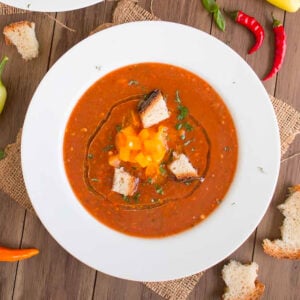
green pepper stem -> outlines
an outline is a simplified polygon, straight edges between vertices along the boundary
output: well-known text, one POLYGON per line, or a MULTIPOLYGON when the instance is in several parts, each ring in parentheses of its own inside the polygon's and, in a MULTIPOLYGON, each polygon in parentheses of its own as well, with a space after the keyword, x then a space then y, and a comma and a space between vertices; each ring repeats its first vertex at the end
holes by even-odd
POLYGON ((273 28, 277 27, 283 24, 279 21, 279 20, 274 17, 273 12, 271 14, 273 21, 273 28))
POLYGON ((236 21, 238 16, 239 11, 238 10, 234 11, 227 11, 224 9, 225 14, 227 14, 232 20, 236 21))
POLYGON ((0 64, 0 83, 2 79, 2 74, 5 66, 8 60, 8 57, 6 56, 4 56, 0 64))

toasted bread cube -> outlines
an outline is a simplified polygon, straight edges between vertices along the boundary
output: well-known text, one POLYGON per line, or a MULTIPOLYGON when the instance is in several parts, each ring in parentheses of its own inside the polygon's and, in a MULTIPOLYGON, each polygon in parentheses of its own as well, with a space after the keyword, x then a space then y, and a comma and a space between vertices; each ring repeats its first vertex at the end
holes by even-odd
POLYGON ((256 280, 257 276, 258 267, 257 263, 253 262, 247 265, 244 265, 239 262, 233 260, 223 267, 222 272, 222 277, 226 284, 226 288, 225 292, 222 297, 222 299, 227 300, 240 300, 259 299, 262 294, 263 294, 265 286, 263 284, 256 280))
POLYGON ((136 192, 138 185, 139 179, 131 175, 122 168, 115 168, 114 171, 114 175, 113 182, 112 191, 116 192, 125 196, 131 196, 136 192))
POLYGON ((16 46, 18 51, 21 55, 24 60, 29 60, 37 57, 39 52, 39 45, 38 41, 36 37, 35 28, 35 23, 27 21, 22 21, 20 22, 13 23, 4 27, 3 34, 5 35, 5 39, 7 44, 12 44, 16 46))
POLYGON ((198 177, 198 175, 197 171, 190 162, 186 155, 184 154, 178 154, 174 151, 173 155, 175 159, 168 165, 169 170, 175 175, 178 180, 182 180, 185 179, 198 177))
POLYGON ((166 103, 162 94, 160 90, 154 90, 143 100, 139 103, 138 107, 138 111, 144 128, 148 128, 156 124, 157 124, 166 119, 170 116, 166 103))

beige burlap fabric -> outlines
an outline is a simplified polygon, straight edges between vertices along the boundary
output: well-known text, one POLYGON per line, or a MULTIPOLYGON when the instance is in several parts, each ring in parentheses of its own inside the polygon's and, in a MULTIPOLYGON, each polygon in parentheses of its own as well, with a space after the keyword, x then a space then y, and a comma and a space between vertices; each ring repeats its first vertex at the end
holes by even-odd
MULTIPOLYGON (((13 199, 30 211, 34 212, 25 188, 21 168, 20 146, 21 136, 21 129, 15 143, 10 145, 5 149, 6 157, 0 161, 0 189, 9 195, 13 199)), ((300 130, 300 113, 283 101, 270 96, 273 105, 276 113, 279 125, 281 141, 281 151, 283 155, 300 130)), ((199 273, 189 277, 177 280, 162 282, 146 282, 145 285, 164 298, 174 300, 182 300, 186 299, 204 273, 199 273)), ((117 24, 134 21, 143 20, 157 20, 159 19, 136 4, 136 1, 130 0, 120 0, 113 14, 113 23, 109 23, 103 24, 96 28, 91 34, 117 24)), ((4 8, 1 3, 0 10, 0 15, 4 8)))

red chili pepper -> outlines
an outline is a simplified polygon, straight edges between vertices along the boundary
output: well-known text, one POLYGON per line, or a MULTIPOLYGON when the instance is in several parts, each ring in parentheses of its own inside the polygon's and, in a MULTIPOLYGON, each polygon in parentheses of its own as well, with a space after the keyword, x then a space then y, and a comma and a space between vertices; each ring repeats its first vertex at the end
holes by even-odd
POLYGON ((283 63, 286 51, 286 35, 285 30, 282 23, 279 20, 275 19, 273 15, 272 14, 273 22, 273 29, 275 40, 275 49, 273 66, 269 73, 264 77, 263 81, 267 80, 274 76, 279 70, 281 67, 283 63))
POLYGON ((241 11, 235 11, 230 13, 231 18, 237 23, 242 25, 249 29, 254 35, 256 40, 255 44, 252 47, 248 52, 248 54, 250 54, 254 52, 259 49, 259 48, 262 44, 264 39, 264 30, 260 23, 253 17, 248 15, 241 11))

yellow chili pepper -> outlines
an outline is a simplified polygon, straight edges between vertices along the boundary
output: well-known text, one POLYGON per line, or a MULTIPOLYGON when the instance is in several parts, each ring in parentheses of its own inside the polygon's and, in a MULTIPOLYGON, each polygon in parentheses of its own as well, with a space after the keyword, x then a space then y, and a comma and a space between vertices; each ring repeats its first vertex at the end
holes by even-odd
POLYGON ((4 107, 7 96, 7 92, 5 87, 2 82, 2 73, 4 69, 5 65, 8 60, 8 57, 6 56, 5 55, 0 64, 0 115, 4 107))
POLYGON ((289 12, 296 12, 300 7, 300 0, 266 0, 270 3, 280 8, 289 12))

